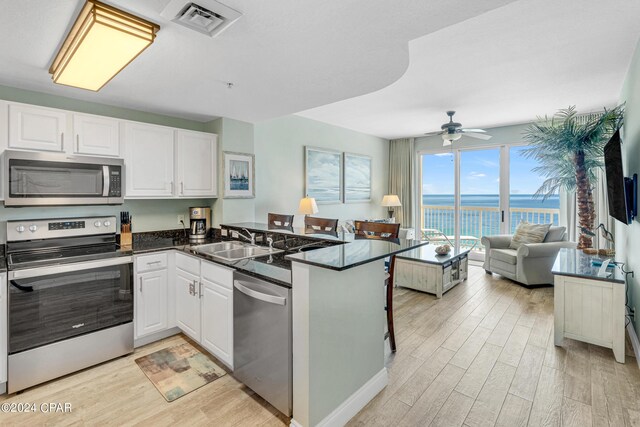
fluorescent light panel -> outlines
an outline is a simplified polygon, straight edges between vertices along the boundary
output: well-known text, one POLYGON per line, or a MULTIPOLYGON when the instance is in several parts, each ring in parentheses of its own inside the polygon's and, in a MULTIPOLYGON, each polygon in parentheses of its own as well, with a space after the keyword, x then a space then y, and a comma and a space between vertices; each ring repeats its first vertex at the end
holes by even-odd
POLYGON ((49 71, 55 83, 94 91, 98 91, 154 41, 159 26, 95 0, 88 0, 66 38, 49 71))

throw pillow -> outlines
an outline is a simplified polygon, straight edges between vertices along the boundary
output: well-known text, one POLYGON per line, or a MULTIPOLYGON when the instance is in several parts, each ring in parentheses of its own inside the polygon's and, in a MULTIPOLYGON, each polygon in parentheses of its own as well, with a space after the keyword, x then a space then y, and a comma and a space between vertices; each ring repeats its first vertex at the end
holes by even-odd
POLYGON ((523 221, 518 226, 513 236, 509 247, 512 249, 518 249, 522 244, 531 243, 542 243, 552 224, 531 224, 523 221))

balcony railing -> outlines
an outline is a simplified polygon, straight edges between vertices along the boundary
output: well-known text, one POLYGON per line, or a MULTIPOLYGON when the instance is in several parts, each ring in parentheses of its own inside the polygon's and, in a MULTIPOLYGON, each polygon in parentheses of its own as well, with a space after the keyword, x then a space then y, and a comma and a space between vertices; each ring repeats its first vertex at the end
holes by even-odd
MULTIPOLYGON (((479 239, 484 235, 493 235, 500 234, 501 216, 501 210, 497 207, 460 206, 461 240, 460 244, 464 247, 472 247, 476 250, 484 251, 479 239)), ((432 230, 437 230, 445 236, 450 236, 451 241, 455 233, 455 211, 453 206, 422 205, 421 209, 422 229, 430 230, 425 237, 438 235, 432 230)), ((511 233, 513 233, 520 222, 525 221, 532 223, 551 223, 558 226, 560 210, 551 208, 519 208, 513 207, 509 210, 511 233)))

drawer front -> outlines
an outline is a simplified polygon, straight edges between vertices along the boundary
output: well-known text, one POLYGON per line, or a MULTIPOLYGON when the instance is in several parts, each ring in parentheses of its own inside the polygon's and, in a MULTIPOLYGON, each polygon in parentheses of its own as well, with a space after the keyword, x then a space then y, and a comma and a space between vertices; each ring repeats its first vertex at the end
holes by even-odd
POLYGON ((161 253, 157 253, 146 255, 140 255, 135 258, 136 266, 136 271, 139 273, 154 270, 167 268, 168 262, 168 255, 165 251, 161 253))
POLYGON ((212 282, 216 283, 225 287, 229 289, 233 289, 233 276, 234 270, 209 262, 203 261, 201 265, 201 272, 202 278, 212 282))
POLYGON ((176 255, 176 267, 182 270, 192 274, 199 277, 200 275, 200 259, 192 257, 179 252, 176 255))

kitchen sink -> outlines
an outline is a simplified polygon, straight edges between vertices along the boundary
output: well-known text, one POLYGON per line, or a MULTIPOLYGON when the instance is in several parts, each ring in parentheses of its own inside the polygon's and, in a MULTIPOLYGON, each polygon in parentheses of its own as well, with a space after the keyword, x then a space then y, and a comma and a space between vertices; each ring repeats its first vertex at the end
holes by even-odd
POLYGON ((217 243, 214 243, 196 246, 192 249, 199 253, 216 257, 229 261, 233 261, 250 258, 264 256, 276 253, 283 252, 283 250, 271 249, 264 247, 252 245, 241 242, 221 242, 217 243))
POLYGON ((214 253, 213 256, 224 259, 228 261, 234 261, 243 259, 252 258, 269 255, 276 253, 283 252, 282 250, 265 248, 256 246, 245 246, 245 247, 226 250, 214 253))
POLYGON ((232 250, 233 249, 244 248, 246 245, 240 242, 218 242, 220 243, 215 243, 200 245, 196 246, 192 249, 196 251, 196 252, 208 255, 213 255, 217 252, 232 250))

